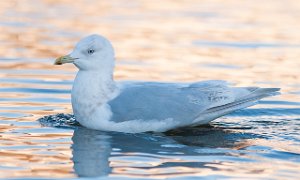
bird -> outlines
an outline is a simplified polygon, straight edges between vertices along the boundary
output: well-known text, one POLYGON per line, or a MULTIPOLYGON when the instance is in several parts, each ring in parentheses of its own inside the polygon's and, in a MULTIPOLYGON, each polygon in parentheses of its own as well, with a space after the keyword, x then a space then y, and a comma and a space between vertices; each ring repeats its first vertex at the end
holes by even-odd
POLYGON ((68 63, 73 63, 78 69, 72 88, 71 95, 72 108, 76 121, 86 128, 105 131, 113 131, 129 133, 154 132, 162 132, 183 127, 196 126, 207 124, 211 121, 234 111, 254 105, 261 99, 267 97, 279 94, 280 88, 240 87, 231 87, 226 81, 220 80, 210 80, 185 83, 134 81, 136 82, 120 81, 115 81, 113 77, 115 62, 115 54, 114 49, 110 41, 103 36, 96 34, 92 34, 80 40, 76 45, 70 54, 57 58, 53 64, 60 65, 68 63))

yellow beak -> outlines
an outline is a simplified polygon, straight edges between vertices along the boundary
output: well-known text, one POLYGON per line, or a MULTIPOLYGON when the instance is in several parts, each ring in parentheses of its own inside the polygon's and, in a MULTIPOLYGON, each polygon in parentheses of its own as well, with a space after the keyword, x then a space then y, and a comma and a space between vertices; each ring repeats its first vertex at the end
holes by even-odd
POLYGON ((67 63, 73 63, 75 59, 79 59, 78 58, 74 58, 68 55, 64 56, 62 56, 56 59, 54 63, 54 65, 61 65, 67 63))

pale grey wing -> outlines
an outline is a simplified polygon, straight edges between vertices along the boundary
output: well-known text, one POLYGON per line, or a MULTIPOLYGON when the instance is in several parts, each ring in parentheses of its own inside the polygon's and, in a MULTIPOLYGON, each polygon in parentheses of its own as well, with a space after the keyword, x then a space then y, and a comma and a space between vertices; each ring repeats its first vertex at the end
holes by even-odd
POLYGON ((119 96, 107 103, 111 106, 112 115, 112 121, 116 122, 120 122, 134 120, 163 120, 171 118, 176 121, 190 122, 205 110, 218 105, 222 105, 232 101, 228 89, 221 87, 205 88, 205 89, 194 86, 180 87, 155 84, 143 84, 145 85, 134 86, 130 86, 127 88, 123 89, 119 96))

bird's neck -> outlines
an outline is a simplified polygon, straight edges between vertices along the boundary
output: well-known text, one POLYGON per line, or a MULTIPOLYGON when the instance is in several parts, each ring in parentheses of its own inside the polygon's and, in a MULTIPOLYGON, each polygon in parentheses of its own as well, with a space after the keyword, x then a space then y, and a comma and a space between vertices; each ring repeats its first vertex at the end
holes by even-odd
POLYGON ((90 109, 97 108, 92 106, 99 106, 105 103, 111 99, 117 91, 117 87, 113 79, 112 73, 108 74, 107 72, 105 73, 90 71, 82 71, 80 70, 77 74, 75 80, 73 84, 72 93, 72 104, 74 113, 75 113, 85 106, 89 108, 90 109))

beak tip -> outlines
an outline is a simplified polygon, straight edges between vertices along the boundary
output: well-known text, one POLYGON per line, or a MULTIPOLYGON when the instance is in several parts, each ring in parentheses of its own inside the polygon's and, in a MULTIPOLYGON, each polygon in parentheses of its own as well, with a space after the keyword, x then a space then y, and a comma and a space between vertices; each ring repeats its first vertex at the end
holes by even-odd
POLYGON ((62 63, 60 59, 61 58, 59 58, 55 60, 54 65, 62 65, 62 63))
POLYGON ((70 55, 65 55, 67 56, 62 56, 56 59, 54 63, 54 65, 61 65, 67 63, 73 63, 75 59, 79 59, 78 58, 74 58, 69 56, 70 55))

